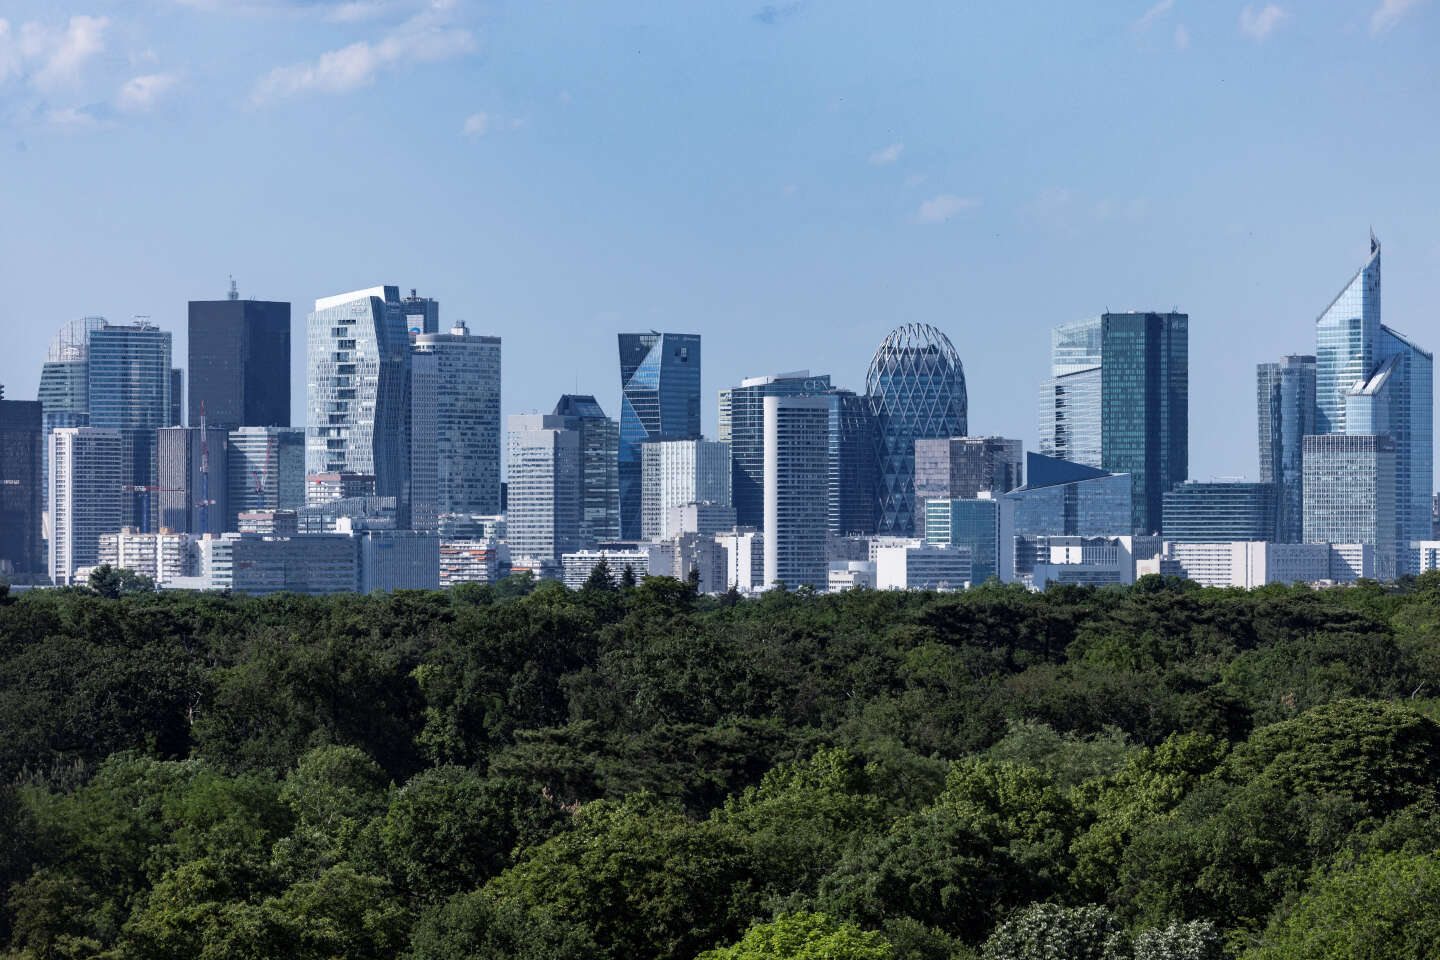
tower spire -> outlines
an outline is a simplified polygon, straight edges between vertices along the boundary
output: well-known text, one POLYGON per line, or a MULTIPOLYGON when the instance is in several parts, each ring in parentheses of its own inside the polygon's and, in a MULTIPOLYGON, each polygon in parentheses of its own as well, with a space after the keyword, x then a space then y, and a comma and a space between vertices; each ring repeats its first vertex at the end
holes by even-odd
POLYGON ((233 275, 230 275, 230 284, 227 299, 231 301, 235 301, 239 299, 237 286, 233 275))

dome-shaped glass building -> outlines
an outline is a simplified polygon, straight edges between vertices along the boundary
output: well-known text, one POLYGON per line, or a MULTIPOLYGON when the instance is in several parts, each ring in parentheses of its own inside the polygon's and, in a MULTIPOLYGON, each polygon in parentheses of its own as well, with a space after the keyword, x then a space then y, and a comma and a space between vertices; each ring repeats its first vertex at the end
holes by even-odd
POLYGON ((874 354, 867 375, 867 393, 876 422, 880 473, 877 494, 877 532, 881 535, 910 536, 914 527, 914 440, 920 438, 963 436, 967 434, 967 396, 963 365, 948 336, 929 324, 906 324, 891 331, 874 354))

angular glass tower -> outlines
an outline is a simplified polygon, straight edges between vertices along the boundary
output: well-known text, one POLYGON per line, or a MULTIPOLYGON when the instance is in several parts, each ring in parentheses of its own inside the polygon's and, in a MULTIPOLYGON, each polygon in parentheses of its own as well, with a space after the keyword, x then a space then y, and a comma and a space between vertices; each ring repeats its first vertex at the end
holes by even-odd
POLYGON ((306 474, 361 474, 375 477, 375 495, 404 498, 409 457, 409 412, 408 408, 410 344, 400 307, 398 286, 381 286, 317 300, 308 320, 307 373, 306 474))
POLYGON ((616 540, 619 536, 618 424, 607 416, 592 395, 562 395, 552 414, 567 418, 579 432, 582 461, 580 539, 586 545, 616 540))
POLYGON ((288 426, 291 421, 290 359, 291 355, 291 305, 287 302, 241 300, 236 293, 232 299, 188 302, 188 341, 189 373, 188 424, 199 427, 204 409, 207 426, 228 430, 246 426, 288 426))
POLYGON ((877 532, 883 535, 910 536, 915 526, 914 497, 914 442, 917 438, 963 436, 967 433, 967 393, 962 363, 949 338, 929 324, 908 324, 891 331, 874 354, 867 375, 867 393, 876 421, 879 456, 877 532))
POLYGON ((739 386, 720 391, 718 440, 730 442, 732 461, 732 493, 737 525, 760 528, 763 524, 763 501, 764 425, 763 400, 765 396, 811 396, 828 393, 831 388, 830 377, 826 375, 811 376, 808 370, 745 379, 739 386))
POLYGON ((1100 468, 1101 464, 1101 431, 1100 408, 1101 382, 1101 320, 1099 317, 1055 326, 1052 330, 1052 361, 1051 378, 1043 382, 1040 397, 1040 452, 1045 455, 1100 468))
POLYGON ((1316 360, 1314 356, 1291 355, 1283 357, 1278 363, 1257 364, 1257 408, 1259 463, 1260 481, 1277 487, 1276 540, 1280 542, 1300 542, 1303 532, 1303 437, 1315 433, 1316 360))
POLYGON ((1429 537, 1433 466, 1433 355, 1381 322, 1381 246, 1372 233, 1369 258, 1317 320, 1315 432, 1319 434, 1387 435, 1394 443, 1394 553, 1397 573, 1418 572, 1418 556, 1410 544, 1429 537))
POLYGON ((701 437, 701 344, 699 335, 652 332, 618 335, 622 394, 618 459, 621 538, 633 540, 641 537, 642 444, 662 440, 697 439, 701 437))

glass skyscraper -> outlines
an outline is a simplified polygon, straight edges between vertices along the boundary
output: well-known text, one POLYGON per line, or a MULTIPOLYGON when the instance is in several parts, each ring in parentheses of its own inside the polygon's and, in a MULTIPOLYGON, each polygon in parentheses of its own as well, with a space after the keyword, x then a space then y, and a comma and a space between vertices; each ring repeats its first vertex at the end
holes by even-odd
POLYGON ((168 425, 171 412, 171 334, 142 319, 129 324, 103 324, 89 333, 88 382, 89 425, 101 429, 119 431, 122 438, 122 485, 134 488, 125 492, 123 523, 148 530, 158 514, 158 503, 149 488, 157 487, 158 469, 155 431, 168 425))
POLYGON ((214 427, 197 427, 167 427, 157 431, 158 451, 158 502, 159 526, 176 532, 220 534, 234 528, 228 524, 233 514, 229 504, 228 431, 214 427))
POLYGON ((499 511, 501 432, 501 337, 471 335, 462 321, 445 334, 434 333, 414 335, 415 354, 433 353, 438 361, 437 410, 439 513, 493 515, 499 511))
POLYGON ((618 423, 605 415, 596 398, 590 395, 562 395, 552 414, 568 418, 579 432, 582 462, 580 482, 582 487, 581 500, 580 539, 586 545, 617 540, 619 536, 618 423))
POLYGON ((765 434, 764 491, 764 585, 767 590, 781 583, 792 589, 806 584, 819 591, 826 588, 827 570, 825 550, 828 464, 827 434, 831 405, 828 397, 771 396, 764 399, 765 434))
POLYGON ((199 427, 203 408, 207 426, 228 430, 246 426, 288 426, 291 422, 291 305, 287 302, 242 300, 232 293, 231 299, 188 302, 188 343, 189 373, 188 424, 199 427))
POLYGON ((875 417, 868 398, 845 389, 833 389, 825 395, 829 402, 829 436, 827 502, 828 507, 827 528, 831 537, 868 536, 875 532, 879 467, 875 417))
POLYGON ((1275 484, 1277 491, 1276 530, 1275 539, 1280 542, 1300 542, 1303 532, 1303 437, 1315 433, 1316 360, 1314 356, 1291 355, 1283 357, 1278 363, 1257 364, 1257 409, 1260 482, 1275 484))
POLYGON ((1045 455, 1099 468, 1101 464, 1100 392, 1101 388, 1101 320, 1099 317, 1058 325, 1052 329, 1052 352, 1051 375, 1042 385, 1040 400, 1040 452, 1045 455))
POLYGON ((678 440, 646 443, 642 450, 642 538, 653 541, 666 538, 678 532, 670 529, 670 510, 687 504, 705 502, 731 507, 731 486, 732 476, 730 446, 726 441, 678 440))
POLYGON ((1396 443, 1385 435, 1331 434, 1304 438, 1304 542, 1374 545, 1378 579, 1394 578, 1397 560, 1395 483, 1396 443))
MULTIPOLYGON (((38 398, 42 406, 42 445, 48 445, 48 439, 55 428, 85 426, 89 424, 88 361, 90 332, 102 326, 105 321, 99 317, 86 317, 66 323, 50 341, 39 384, 38 398)), ((43 456, 41 483, 48 490, 49 453, 43 456)))
POLYGON ((319 299, 308 319, 306 458, 306 474, 357 474, 375 477, 375 495, 404 499, 409 459, 409 394, 410 342, 401 311, 398 286, 382 286, 319 299))
POLYGON ((269 427, 243 427, 230 433, 228 439, 228 495, 231 518, 227 529, 233 529, 234 517, 242 512, 302 509, 305 505, 305 431, 301 428, 269 427))
POLYGON ((1316 434, 1387 435, 1394 443, 1394 549, 1397 573, 1418 572, 1418 557, 1410 544, 1429 537, 1433 466, 1433 356, 1381 321, 1381 246, 1372 234, 1369 258, 1316 321, 1316 434))
POLYGON ((581 489, 582 463, 581 434, 574 419, 553 415, 511 415, 508 419, 508 445, 509 489, 506 521, 508 542, 513 560, 534 560, 548 566, 559 564, 562 554, 581 549, 581 489))
POLYGON ((621 537, 633 540, 641 536, 642 444, 662 440, 697 439, 701 437, 701 344, 699 335, 652 332, 617 335, 622 389, 618 461, 621 537))
POLYGON ((826 375, 811 376, 808 370, 794 372, 745 379, 739 386, 720 391, 719 404, 718 439, 730 443, 732 463, 732 494, 738 525, 758 528, 763 526, 764 396, 811 396, 828 393, 831 388, 830 377, 826 375))
POLYGON ((927 324, 908 324, 891 331, 874 354, 867 375, 867 392, 876 421, 879 455, 877 532, 883 535, 909 536, 915 527, 914 486, 914 442, 917 438, 963 436, 967 434, 967 397, 963 365, 949 338, 939 330, 927 324))
POLYGON ((1270 483, 1224 482, 1185 482, 1165 493, 1163 501, 1162 535, 1165 540, 1184 542, 1275 541, 1277 487, 1270 483))
POLYGON ((44 500, 41 482, 44 451, 42 404, 37 401, 5 400, 0 386, 0 574, 10 578, 17 574, 29 578, 42 577, 46 565, 42 547, 42 516, 44 500))

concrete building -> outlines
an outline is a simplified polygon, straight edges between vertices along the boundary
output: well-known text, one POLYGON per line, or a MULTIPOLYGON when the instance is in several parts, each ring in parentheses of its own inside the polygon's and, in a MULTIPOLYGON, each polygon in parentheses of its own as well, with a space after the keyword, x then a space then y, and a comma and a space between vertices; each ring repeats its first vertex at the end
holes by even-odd
POLYGON ((826 589, 828 572, 826 559, 829 401, 824 397, 786 397, 768 396, 764 398, 765 432, 764 502, 766 548, 764 553, 765 589, 781 584, 792 588, 808 585, 819 591, 826 589))
POLYGON ((1358 545, 1314 543, 1284 543, 1257 541, 1233 541, 1229 542, 1166 542, 1160 556, 1137 562, 1137 576, 1149 573, 1173 573, 1208 587, 1234 587, 1250 589, 1273 583, 1296 583, 1345 582, 1374 574, 1374 551, 1358 545))
POLYGON ((764 533, 753 529, 738 529, 730 532, 717 534, 715 538, 725 551, 726 577, 726 590, 733 588, 743 594, 755 594, 765 589, 764 542, 764 533))
POLYGON ((561 579, 565 586, 573 590, 582 588, 597 565, 603 560, 609 568, 611 575, 617 584, 621 581, 624 570, 628 567, 632 572, 637 582, 650 574, 649 566, 651 555, 648 549, 591 549, 564 554, 561 559, 561 579))
POLYGON ((720 593, 728 589, 726 549, 713 537, 693 532, 681 532, 652 544, 649 548, 649 574, 653 576, 666 576, 685 581, 694 573, 698 576, 698 592, 702 594, 720 593))
POLYGON ((1031 545, 1035 553, 1030 563, 1031 573, 1026 579, 1033 590, 1042 591, 1053 583, 1096 586, 1133 584, 1136 572, 1134 545, 1135 537, 1107 537, 1057 536, 1034 538, 1031 545))
POLYGON ((696 533, 712 538, 716 534, 736 529, 736 510, 729 505, 707 501, 698 503, 694 502, 670 507, 667 528, 672 536, 684 533, 696 533))
POLYGON ((439 560, 440 586, 445 589, 460 583, 490 583, 499 578, 502 567, 509 568, 509 551, 505 545, 494 539, 442 539, 440 543, 439 560))
POLYGON ((641 539, 655 541, 669 537, 675 532, 669 527, 670 510, 696 501, 731 506, 731 476, 730 447, 728 442, 693 439, 649 442, 642 446, 641 539))
POLYGON ((117 532, 123 525, 123 505, 122 477, 124 449, 121 431, 87 427, 57 428, 51 435, 49 455, 49 501, 52 520, 49 573, 52 582, 58 586, 70 585, 77 569, 98 563, 99 538, 102 534, 117 532))
POLYGON ((286 536, 300 533, 297 510, 280 510, 247 511, 237 514, 235 531, 244 532, 286 536))
POLYGON ((972 573, 972 551, 966 546, 914 542, 908 545, 880 547, 877 551, 875 565, 875 584, 877 589, 924 590, 959 590, 969 585, 972 573))
POLYGON ((833 593, 856 588, 875 589, 877 584, 877 568, 874 562, 858 560, 841 560, 828 563, 827 590, 833 593))
POLYGON ((257 534, 226 533, 218 537, 207 536, 199 540, 201 583, 205 589, 229 590, 250 595, 261 595, 278 592, 317 594, 355 591, 359 585, 358 554, 355 538, 348 534, 322 534, 285 537, 269 537, 257 534))
POLYGON ((169 587, 183 578, 192 578, 199 574, 198 538, 183 532, 141 533, 131 526, 114 533, 102 534, 99 541, 97 564, 127 569, 150 578, 161 588, 169 587))
POLYGON ((573 552, 583 546, 580 533, 582 457, 580 432, 569 418, 551 415, 511 415, 508 421, 509 467, 509 489, 507 519, 508 540, 514 560, 530 559, 555 563, 566 553, 573 552))
MULTIPOLYGON (((432 590, 440 587, 440 538, 434 533, 409 530, 351 530, 356 541, 358 557, 358 580, 360 593, 401 590, 432 590)), ((342 533, 349 521, 341 526, 342 533)))

